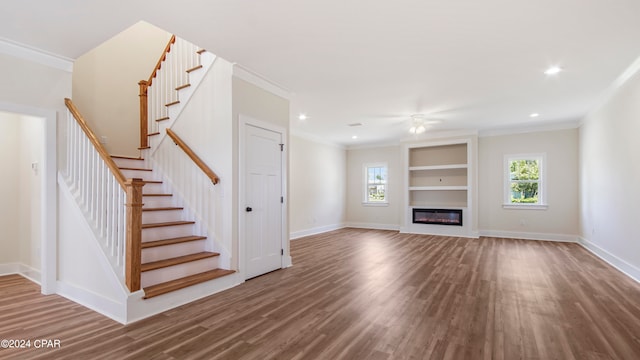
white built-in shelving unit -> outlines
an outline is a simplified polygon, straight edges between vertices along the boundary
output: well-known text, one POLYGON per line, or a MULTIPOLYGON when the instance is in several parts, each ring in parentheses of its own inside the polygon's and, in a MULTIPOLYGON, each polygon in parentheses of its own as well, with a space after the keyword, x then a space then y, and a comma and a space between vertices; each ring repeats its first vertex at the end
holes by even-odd
POLYGON ((403 152, 405 172, 405 214, 401 232, 476 237, 477 229, 476 199, 475 190, 477 182, 476 162, 477 136, 443 140, 434 140, 415 143, 408 143, 403 146, 403 152), (412 220, 412 213, 414 208, 441 209, 459 209, 463 211, 463 226, 457 226, 426 224, 414 224, 412 220))

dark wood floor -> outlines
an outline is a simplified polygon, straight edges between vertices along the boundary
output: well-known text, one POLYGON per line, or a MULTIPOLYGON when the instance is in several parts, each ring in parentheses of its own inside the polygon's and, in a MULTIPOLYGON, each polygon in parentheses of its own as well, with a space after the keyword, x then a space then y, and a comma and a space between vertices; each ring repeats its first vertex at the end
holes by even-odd
POLYGON ((0 277, 0 339, 61 339, 61 349, 0 350, 0 358, 41 359, 455 359, 640 359, 640 285, 599 260, 576 244, 485 238, 479 240, 402 234, 389 231, 346 229, 293 241, 291 247, 295 266, 259 277, 235 288, 128 326, 123 326, 57 296, 41 296, 37 286, 18 276, 0 277))

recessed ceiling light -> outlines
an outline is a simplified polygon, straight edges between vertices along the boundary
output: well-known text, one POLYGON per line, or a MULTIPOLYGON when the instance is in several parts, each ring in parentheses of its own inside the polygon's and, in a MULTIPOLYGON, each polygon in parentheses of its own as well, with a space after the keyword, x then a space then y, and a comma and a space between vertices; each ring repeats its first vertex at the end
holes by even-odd
POLYGON ((359 137, 357 135, 353 135, 352 138, 352 139, 356 139, 359 137))
POLYGON ((352 123, 347 125, 350 127, 353 127, 362 126, 362 123, 352 123))
POLYGON ((544 73, 547 75, 553 75, 557 74, 562 71, 562 70, 563 69, 558 66, 551 66, 553 67, 549 67, 544 73))
POLYGON ((307 115, 303 113, 301 113, 301 115, 300 113, 298 117, 299 119, 300 120, 305 120, 307 119, 307 115))
POLYGON ((532 118, 538 117, 540 114, 536 113, 531 113, 529 116, 532 118))

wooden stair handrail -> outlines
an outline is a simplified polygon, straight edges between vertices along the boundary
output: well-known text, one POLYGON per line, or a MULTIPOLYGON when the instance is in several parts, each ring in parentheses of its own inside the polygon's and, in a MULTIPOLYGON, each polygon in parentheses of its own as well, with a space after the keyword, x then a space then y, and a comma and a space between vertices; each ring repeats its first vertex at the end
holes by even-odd
POLYGON ((155 78, 157 71, 161 68, 162 64, 166 58, 167 55, 171 50, 172 45, 174 44, 176 40, 176 36, 172 35, 163 52, 159 59, 148 80, 147 81, 147 86, 151 86, 154 78, 155 78))
POLYGON ((79 125, 91 142, 118 182, 122 188, 122 189, 126 191, 125 185, 126 179, 111 157, 100 142, 95 134, 89 127, 83 116, 81 115, 79 111, 73 103, 71 99, 65 97, 65 103, 67 107, 72 114, 79 125))
POLYGON ((140 148, 148 148, 148 101, 147 99, 148 89, 152 84, 153 80, 156 76, 157 72, 161 67, 172 47, 176 40, 176 36, 172 35, 161 55, 148 80, 143 80, 139 81, 140 115, 140 148))
POLYGON ((176 145, 180 147, 203 172, 210 178, 214 185, 219 182, 219 178, 194 152, 181 138, 174 133, 171 129, 167 128, 166 131, 169 137, 173 140, 176 145))
POLYGON ((126 204, 126 217, 125 270, 125 283, 132 293, 141 289, 141 254, 142 238, 141 234, 142 224, 142 188, 145 183, 142 179, 126 179, 112 158, 107 152, 94 133, 89 127, 83 117, 70 99, 65 98, 65 104, 76 120, 82 130, 89 139, 120 185, 125 192, 127 200, 126 204))

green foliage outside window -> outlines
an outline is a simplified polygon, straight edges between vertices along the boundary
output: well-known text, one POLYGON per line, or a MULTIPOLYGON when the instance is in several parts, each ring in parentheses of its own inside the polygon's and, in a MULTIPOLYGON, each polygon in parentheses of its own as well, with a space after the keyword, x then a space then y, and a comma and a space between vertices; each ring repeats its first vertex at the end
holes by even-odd
POLYGON ((510 161, 510 184, 511 194, 510 199, 511 203, 538 203, 540 173, 538 160, 523 159, 521 160, 514 160, 510 161))
POLYGON ((367 167, 367 200, 371 202, 382 202, 386 200, 385 195, 386 186, 387 168, 385 167, 367 167))

